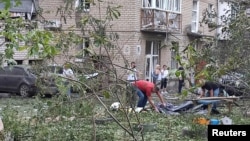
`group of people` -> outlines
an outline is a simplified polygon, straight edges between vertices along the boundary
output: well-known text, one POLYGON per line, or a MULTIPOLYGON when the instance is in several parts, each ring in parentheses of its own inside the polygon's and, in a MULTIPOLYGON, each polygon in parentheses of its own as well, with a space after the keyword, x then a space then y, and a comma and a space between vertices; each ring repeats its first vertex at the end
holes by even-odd
MULTIPOLYGON (((137 107, 145 108, 147 101, 148 101, 151 106, 155 109, 155 111, 159 112, 157 108, 152 99, 152 93, 155 93, 158 97, 162 105, 166 106, 166 103, 162 95, 162 93, 166 93, 168 77, 169 73, 166 65, 163 65, 163 66, 162 70, 160 65, 156 65, 155 69, 152 75, 153 79, 153 83, 147 80, 139 80, 138 77, 139 71, 136 69, 135 62, 132 62, 128 72, 129 72, 128 75, 127 79, 129 83, 133 85, 137 95, 138 95, 139 99, 137 103, 137 107), (156 86, 160 81, 160 88, 156 86)), ((202 80, 198 81, 198 86, 202 89, 198 98, 202 98, 204 96, 211 97, 215 97, 219 95, 220 89, 220 85, 214 82, 206 81, 202 79, 202 80)), ((183 67, 179 67, 177 71, 180 71, 179 80, 178 92, 180 93, 182 88, 184 84, 184 78, 183 71, 184 71, 183 67)), ((214 104, 212 109, 216 109, 216 104, 214 104)))
MULTIPOLYGON (((151 82, 147 80, 141 80, 137 77, 141 74, 136 68, 136 66, 135 62, 131 62, 129 69, 128 67, 127 76, 127 80, 129 84, 133 86, 133 88, 138 96, 139 98, 138 102, 137 103, 137 107, 139 107, 143 108, 146 106, 147 102, 155 109, 155 111, 159 112, 156 106, 153 101, 152 97, 152 93, 155 93, 158 97, 162 105, 166 106, 166 103, 164 99, 162 94, 167 93, 167 85, 169 73, 169 67, 168 69, 166 65, 161 66, 157 64, 152 75, 153 82, 151 82), (160 84, 160 88, 156 85, 160 84)), ((204 96, 211 97, 215 97, 219 95, 220 90, 220 86, 216 83, 208 81, 202 79, 200 80, 199 80, 197 84, 201 89, 200 94, 198 98, 200 98, 204 96)), ((63 68, 63 73, 64 77, 66 77, 70 79, 74 79, 74 74, 69 64, 65 64, 63 68)), ((179 80, 178 92, 180 93, 184 83, 184 79, 183 72, 184 71, 183 67, 179 67, 178 71, 180 71, 179 80)), ((67 81, 65 83, 68 87, 67 91, 67 95, 70 96, 71 95, 71 91, 67 81)), ((216 104, 214 104, 213 108, 215 109, 216 108, 216 104)))
POLYGON ((162 69, 160 65, 156 65, 156 66, 152 74, 153 83, 156 85, 160 84, 160 88, 162 93, 164 94, 165 92, 165 94, 168 93, 167 90, 167 83, 169 76, 169 67, 168 69, 166 65, 164 65, 163 64, 162 69))

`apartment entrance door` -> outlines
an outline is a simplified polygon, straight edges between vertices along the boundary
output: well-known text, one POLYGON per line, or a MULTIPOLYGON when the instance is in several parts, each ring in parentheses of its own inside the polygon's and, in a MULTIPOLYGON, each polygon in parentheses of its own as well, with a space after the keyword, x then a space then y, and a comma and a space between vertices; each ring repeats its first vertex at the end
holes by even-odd
POLYGON ((145 68, 145 79, 151 81, 152 83, 152 74, 154 69, 157 63, 158 65, 159 63, 159 55, 160 41, 146 41, 146 51, 145 68))

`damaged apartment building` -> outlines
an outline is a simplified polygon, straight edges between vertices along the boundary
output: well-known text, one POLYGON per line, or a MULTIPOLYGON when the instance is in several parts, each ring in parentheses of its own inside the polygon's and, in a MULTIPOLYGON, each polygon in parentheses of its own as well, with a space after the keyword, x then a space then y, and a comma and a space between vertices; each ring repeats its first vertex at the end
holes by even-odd
MULTIPOLYGON (((83 7, 81 10, 75 10, 73 14, 67 19, 67 23, 64 23, 57 14, 57 8, 65 6, 64 0, 21 0, 22 4, 18 7, 9 9, 13 16, 21 16, 26 19, 30 20, 37 19, 42 16, 46 21, 54 21, 53 28, 59 28, 64 31, 71 27, 80 35, 80 29, 77 25, 77 23, 84 15, 91 15, 97 17, 105 17, 101 14, 106 14, 106 7, 110 4, 122 6, 119 10, 121 15, 119 18, 112 21, 112 32, 115 32, 119 37, 117 43, 120 47, 120 52, 122 55, 116 57, 112 62, 121 66, 126 66, 124 59, 125 57, 128 62, 136 62, 138 69, 142 72, 141 79, 151 79, 152 72, 156 64, 166 65, 171 69, 175 69, 179 67, 179 65, 174 58, 177 52, 181 52, 187 45, 196 40, 195 47, 198 49, 204 47, 204 39, 208 37, 214 37, 218 34, 216 30, 211 30, 213 27, 208 26, 217 23, 217 19, 213 17, 209 17, 209 22, 212 24, 201 24, 203 13, 207 11, 212 12, 218 12, 218 7, 220 0, 135 0, 104 0, 101 2, 95 1, 99 4, 93 4, 88 0, 74 0, 74 8, 83 7), (36 12, 36 8, 40 7, 44 11, 51 11, 49 12, 44 12, 39 15, 36 12), (172 46, 178 46, 178 50, 173 49, 172 46)), ((14 55, 14 59, 19 64, 28 64, 35 60, 39 61, 39 58, 28 58, 25 51, 20 52, 16 51, 14 55)), ((75 58, 74 62, 81 62, 85 59, 75 58)), ((82 48, 88 47, 89 44, 83 43, 82 48)), ((0 51, 3 52, 4 48, 2 44, 0 51)), ((106 32, 110 32, 111 29, 107 29, 106 32)), ((182 55, 183 59, 188 56, 182 55)), ((46 24, 41 27, 46 27, 46 24)))

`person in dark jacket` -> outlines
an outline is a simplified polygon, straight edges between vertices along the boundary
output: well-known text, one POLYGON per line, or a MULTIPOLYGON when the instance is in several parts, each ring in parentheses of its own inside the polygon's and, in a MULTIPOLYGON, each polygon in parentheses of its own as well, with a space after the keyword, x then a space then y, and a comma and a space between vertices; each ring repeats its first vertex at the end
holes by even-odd
POLYGON ((181 94, 182 88, 184 84, 184 74, 183 76, 184 72, 183 73, 184 69, 183 67, 179 67, 178 70, 179 72, 180 70, 180 76, 178 77, 179 81, 178 86, 178 93, 181 94))
POLYGON ((200 96, 200 98, 204 96, 209 97, 218 97, 220 90, 220 85, 218 83, 210 81, 200 80, 200 83, 202 91, 201 92, 199 98, 200 96), (207 92, 205 95, 205 91, 207 90, 207 92))

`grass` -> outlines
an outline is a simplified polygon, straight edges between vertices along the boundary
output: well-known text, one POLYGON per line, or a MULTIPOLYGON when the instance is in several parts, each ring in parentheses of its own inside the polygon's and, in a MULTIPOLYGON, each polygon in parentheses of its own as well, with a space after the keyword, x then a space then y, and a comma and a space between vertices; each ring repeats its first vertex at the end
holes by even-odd
MULTIPOLYGON (((49 99, 30 99, 10 98, 8 99, 0 99, 0 106, 2 109, 2 115, 4 124, 6 130, 10 130, 18 135, 21 140, 51 140, 49 141, 59 140, 63 141, 70 140, 93 140, 110 141, 115 140, 127 141, 133 139, 113 120, 99 124, 93 124, 95 119, 110 118, 106 110, 101 106, 97 104, 94 113, 85 109, 91 109, 91 105, 86 104, 84 101, 77 101, 74 103, 62 103, 53 98, 49 99), (25 120, 24 121, 24 117, 31 117, 25 120), (48 121, 48 117, 53 118, 48 121)), ((193 118, 200 117, 213 118, 220 119, 226 116, 232 119, 234 124, 250 124, 250 118, 244 116, 242 110, 244 108, 234 106, 231 114, 226 114, 227 110, 222 107, 218 107, 222 114, 209 116, 205 115, 196 115, 189 113, 185 113, 177 116, 165 115, 151 111, 139 113, 140 114, 131 113, 127 115, 134 133, 136 139, 148 141, 177 141, 181 140, 190 141, 203 141, 207 139, 205 135, 207 127, 204 125, 200 125, 193 122, 193 118), (139 120, 141 124, 156 124, 157 126, 155 130, 148 132, 142 132, 135 128, 139 120), (183 135, 183 128, 187 128, 196 134, 183 135)), ((121 111, 110 111, 119 122, 124 127, 131 131, 125 113, 121 111)), ((250 105, 249 102, 244 105, 250 105)), ((238 103, 242 104, 242 100, 238 103)))

